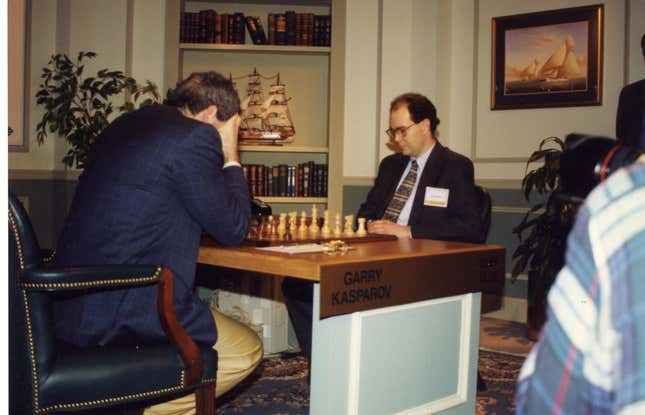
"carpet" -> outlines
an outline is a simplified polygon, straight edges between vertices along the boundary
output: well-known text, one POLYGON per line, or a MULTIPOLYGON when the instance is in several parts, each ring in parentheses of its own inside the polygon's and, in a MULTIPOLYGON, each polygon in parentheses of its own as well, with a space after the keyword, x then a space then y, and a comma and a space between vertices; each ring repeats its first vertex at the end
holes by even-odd
MULTIPOLYGON (((228 394, 217 400, 217 414, 274 415, 308 415, 309 391, 307 383, 307 363, 305 358, 300 355, 287 355, 283 357, 273 357, 264 359, 252 376, 244 381, 228 394)), ((479 367, 481 375, 486 383, 487 389, 477 394, 477 415, 501 415, 514 413, 514 401, 515 383, 524 357, 483 350, 479 352, 479 367)))
MULTIPOLYGON (((244 381, 228 394, 217 400, 217 414, 274 415, 293 415, 308 414, 309 390, 307 383, 307 363, 305 358, 298 354, 284 354, 278 357, 265 358, 252 376, 244 381)), ((477 393, 477 415, 502 415, 514 413, 514 401, 515 385, 519 371, 526 355, 530 350, 534 343, 526 338, 526 326, 520 323, 490 318, 482 318, 480 324, 479 371, 486 384, 486 390, 477 393)))

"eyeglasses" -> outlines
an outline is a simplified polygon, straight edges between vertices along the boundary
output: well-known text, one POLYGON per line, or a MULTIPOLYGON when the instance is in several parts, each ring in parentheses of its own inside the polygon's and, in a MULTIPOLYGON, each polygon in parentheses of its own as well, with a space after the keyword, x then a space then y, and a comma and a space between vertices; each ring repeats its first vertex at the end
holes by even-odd
POLYGON ((406 127, 404 127, 390 128, 385 131, 388 136, 390 139, 394 139, 396 137, 397 133, 401 133, 402 138, 406 137, 408 129, 415 125, 419 124, 418 123, 414 123, 406 127))

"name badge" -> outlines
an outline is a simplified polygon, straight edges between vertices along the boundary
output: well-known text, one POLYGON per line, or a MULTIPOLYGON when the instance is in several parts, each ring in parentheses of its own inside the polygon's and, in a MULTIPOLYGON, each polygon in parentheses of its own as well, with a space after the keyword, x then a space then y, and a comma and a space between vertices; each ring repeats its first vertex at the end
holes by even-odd
POLYGON ((449 189, 432 187, 427 186, 425 192, 424 205, 428 206, 432 206, 446 208, 448 204, 449 193, 449 189))

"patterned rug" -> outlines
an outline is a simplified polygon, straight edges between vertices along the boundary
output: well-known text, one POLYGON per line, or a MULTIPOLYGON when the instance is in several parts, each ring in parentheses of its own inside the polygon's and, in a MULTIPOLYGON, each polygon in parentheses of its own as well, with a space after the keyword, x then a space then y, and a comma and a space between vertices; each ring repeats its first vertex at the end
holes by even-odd
MULTIPOLYGON (((308 414, 309 390, 306 379, 307 375, 307 364, 305 358, 299 355, 284 357, 265 358, 253 376, 246 380, 230 393, 217 401, 217 414, 284 415, 308 414)), ((516 378, 524 358, 520 356, 480 350, 479 361, 480 372, 486 384, 487 390, 477 393, 477 415, 502 415, 514 413, 514 391, 516 378)))

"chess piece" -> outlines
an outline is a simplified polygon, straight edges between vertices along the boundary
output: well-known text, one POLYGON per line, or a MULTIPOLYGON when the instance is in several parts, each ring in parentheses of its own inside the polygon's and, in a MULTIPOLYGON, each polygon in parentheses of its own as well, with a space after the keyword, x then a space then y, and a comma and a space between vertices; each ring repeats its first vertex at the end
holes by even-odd
POLYGON ((268 239, 271 240, 276 240, 278 237, 276 230, 276 227, 273 215, 270 215, 268 221, 268 239))
POLYGON ((320 229, 318 225, 317 210, 315 203, 312 207, 311 214, 312 212, 311 219, 311 223, 309 227, 309 231, 313 236, 317 235, 320 230, 320 229))
POLYGON ((341 229, 341 222, 340 215, 338 212, 335 216, 335 225, 333 233, 336 238, 341 237, 342 234, 341 229))
POLYGON ((292 237, 292 239, 297 230, 297 211, 293 211, 289 213, 288 232, 292 237))
POLYGON ((279 240, 283 240, 287 230, 286 227, 286 213, 280 213, 279 218, 279 223, 277 228, 277 232, 279 240))
MULTIPOLYGON (((301 212, 300 225, 298 229, 299 233, 304 235, 307 231, 306 218, 306 213, 304 210, 301 212)), ((300 238, 303 239, 304 236, 300 238)))
POLYGON ((328 210, 325 210, 324 215, 324 220, 323 225, 321 231, 322 237, 325 238, 329 237, 331 234, 331 230, 329 226, 329 214, 328 210))
POLYGON ((345 225, 343 234, 347 237, 353 237, 354 235, 353 225, 354 219, 354 215, 349 215, 345 216, 345 225))
POLYGON ((367 233, 365 225, 366 219, 364 218, 358 218, 358 228, 356 232, 356 236, 360 237, 364 237, 367 236, 367 233))

